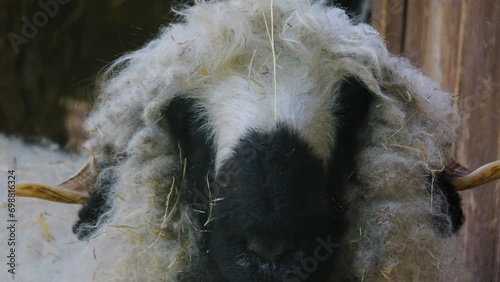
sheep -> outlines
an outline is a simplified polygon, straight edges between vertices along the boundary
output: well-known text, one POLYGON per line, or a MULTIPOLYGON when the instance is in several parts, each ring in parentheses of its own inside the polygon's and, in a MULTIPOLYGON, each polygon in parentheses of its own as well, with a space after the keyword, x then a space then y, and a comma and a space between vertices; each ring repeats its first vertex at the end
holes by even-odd
MULTIPOLYGON (((93 156, 81 172, 97 172, 95 183, 83 182, 91 192, 84 196, 70 194, 84 202, 72 231, 87 245, 77 251, 85 260, 79 269, 71 269, 81 281, 296 281, 392 280, 453 281, 468 280, 460 255, 453 252, 453 236, 464 221, 452 171, 451 145, 459 128, 459 116, 452 106, 452 98, 402 58, 390 55, 378 33, 367 24, 354 24, 341 9, 325 6, 324 1, 254 0, 200 1, 180 12, 182 20, 163 29, 158 36, 141 49, 125 55, 111 65, 101 86, 101 94, 96 107, 85 123, 89 138, 85 145, 93 156)), ((43 186, 23 184, 35 190, 43 186)))

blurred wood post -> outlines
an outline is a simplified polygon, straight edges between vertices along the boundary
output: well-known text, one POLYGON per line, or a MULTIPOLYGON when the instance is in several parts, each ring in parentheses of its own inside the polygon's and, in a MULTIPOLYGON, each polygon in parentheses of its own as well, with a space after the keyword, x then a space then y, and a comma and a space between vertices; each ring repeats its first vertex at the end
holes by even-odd
MULTIPOLYGON (((439 83, 444 90, 454 93, 457 97, 455 104, 463 118, 462 132, 455 145, 455 156, 459 162, 470 168, 476 168, 485 163, 500 159, 500 5, 496 0, 374 0, 374 24, 388 42, 391 52, 405 55, 427 75, 439 83), (390 10, 391 5, 405 7, 401 13, 395 13, 390 10)), ((461 193, 466 219, 466 223, 459 234, 460 240, 459 250, 466 258, 466 263, 473 275, 473 281, 500 281, 500 181, 474 190, 461 193)))

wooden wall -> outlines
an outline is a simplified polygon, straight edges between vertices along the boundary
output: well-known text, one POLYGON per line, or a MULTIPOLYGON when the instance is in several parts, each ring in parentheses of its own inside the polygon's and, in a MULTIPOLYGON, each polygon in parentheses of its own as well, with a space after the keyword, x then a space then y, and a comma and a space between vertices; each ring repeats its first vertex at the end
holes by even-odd
MULTIPOLYGON (((374 8, 372 22, 388 42, 391 52, 405 55, 428 76, 440 83, 442 88, 456 95, 456 105, 463 117, 464 126, 460 137, 455 144, 455 155, 457 160, 469 168, 476 168, 485 163, 500 159, 500 0, 374 0, 374 8)), ((467 266, 473 271, 473 281, 500 281, 500 181, 469 191, 462 192, 463 206, 466 216, 466 222, 459 235, 461 244, 458 251, 466 256, 467 266)))

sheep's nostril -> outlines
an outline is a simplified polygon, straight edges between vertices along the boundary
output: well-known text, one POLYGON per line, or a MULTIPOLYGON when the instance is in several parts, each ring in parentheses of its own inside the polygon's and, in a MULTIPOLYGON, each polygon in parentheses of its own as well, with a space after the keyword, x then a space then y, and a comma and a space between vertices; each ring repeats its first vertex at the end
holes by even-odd
POLYGON ((281 256, 294 247, 294 242, 292 239, 288 240, 276 240, 265 238, 267 239, 248 239, 248 249, 254 253, 260 258, 266 260, 274 260, 281 256))

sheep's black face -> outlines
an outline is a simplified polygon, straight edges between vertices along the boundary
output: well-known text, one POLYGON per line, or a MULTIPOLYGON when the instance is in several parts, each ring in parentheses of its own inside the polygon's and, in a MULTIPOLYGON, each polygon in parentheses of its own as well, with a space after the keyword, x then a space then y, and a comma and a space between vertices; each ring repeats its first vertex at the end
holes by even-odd
POLYGON ((340 222, 335 223, 340 217, 334 208, 326 186, 328 181, 322 161, 311 154, 310 148, 294 133, 282 125, 278 125, 274 131, 269 133, 251 132, 239 141, 232 158, 227 160, 221 168, 214 182, 218 185, 220 200, 215 202, 211 215, 212 231, 209 240, 209 252, 222 279, 232 281, 321 281, 322 270, 331 260, 338 234, 333 233, 332 227, 342 229, 340 222))
MULTIPOLYGON (((203 112, 203 102, 187 99, 177 99, 171 102, 165 115, 172 125, 171 131, 179 137, 183 153, 187 159, 187 188, 183 194, 184 200, 191 204, 194 217, 204 229, 197 244, 202 256, 196 264, 195 276, 197 280, 220 281, 326 281, 334 268, 338 246, 347 227, 344 217, 347 208, 344 202, 344 193, 347 183, 356 179, 353 169, 354 157, 362 144, 360 131, 365 127, 372 94, 355 79, 350 79, 336 91, 332 111, 335 121, 336 138, 332 147, 332 156, 326 161, 315 155, 313 148, 285 122, 279 122, 270 130, 249 129, 233 147, 233 153, 220 163, 216 173, 214 161, 217 147, 204 129, 210 122, 210 113, 203 112)), ((193 277, 188 274, 180 280, 193 281, 193 277)))

